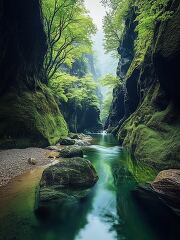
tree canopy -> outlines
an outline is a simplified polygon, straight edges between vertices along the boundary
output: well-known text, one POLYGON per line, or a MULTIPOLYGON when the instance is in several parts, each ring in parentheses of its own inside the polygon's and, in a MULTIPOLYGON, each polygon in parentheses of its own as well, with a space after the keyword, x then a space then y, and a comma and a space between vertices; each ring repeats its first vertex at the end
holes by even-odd
POLYGON ((83 4, 83 1, 77 0, 42 0, 44 24, 47 37, 48 50, 45 59, 44 65, 45 69, 48 79, 53 78, 59 72, 62 65, 65 64, 71 66, 74 61, 82 56, 83 54, 91 52, 92 50, 91 34, 95 33, 96 29, 83 4))
POLYGON ((106 91, 106 94, 103 102, 101 108, 101 119, 104 124, 109 114, 109 111, 112 103, 113 95, 112 97, 113 89, 116 87, 121 85, 122 83, 122 81, 117 77, 112 74, 108 74, 99 79, 99 82, 101 86, 105 87, 106 91))
POLYGON ((115 76, 112 74, 106 74, 106 75, 99 79, 100 85, 108 88, 109 91, 113 91, 111 90, 116 87, 116 86, 121 84, 121 80, 116 76, 115 76))
POLYGON ((122 38, 124 29, 124 19, 128 12, 130 4, 131 4, 132 0, 103 0, 102 2, 104 5, 108 10, 106 11, 106 15, 104 18, 103 25, 105 37, 104 46, 107 53, 111 53, 116 56, 117 56, 117 48, 118 48, 122 38))
POLYGON ((80 77, 73 76, 67 73, 61 72, 58 76, 57 78, 53 79, 50 80, 50 86, 56 96, 57 95, 60 99, 60 100, 65 102, 70 101, 74 101, 77 105, 81 106, 83 102, 99 107, 99 100, 96 94, 97 86, 97 85, 93 78, 90 74, 88 74, 83 77, 79 78, 80 77))

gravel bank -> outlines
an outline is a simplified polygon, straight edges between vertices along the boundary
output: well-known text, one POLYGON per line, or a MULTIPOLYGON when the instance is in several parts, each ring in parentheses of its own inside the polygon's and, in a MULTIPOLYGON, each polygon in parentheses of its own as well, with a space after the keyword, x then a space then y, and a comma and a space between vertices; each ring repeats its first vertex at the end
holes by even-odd
POLYGON ((38 166, 49 164, 49 163, 53 160, 48 158, 48 155, 50 151, 46 149, 36 148, 29 148, 25 149, 18 149, 4 150, 0 150, 0 186, 6 185, 10 180, 16 176, 21 174, 38 166), (28 163, 28 158, 33 158, 37 161, 36 165, 32 165, 28 163))

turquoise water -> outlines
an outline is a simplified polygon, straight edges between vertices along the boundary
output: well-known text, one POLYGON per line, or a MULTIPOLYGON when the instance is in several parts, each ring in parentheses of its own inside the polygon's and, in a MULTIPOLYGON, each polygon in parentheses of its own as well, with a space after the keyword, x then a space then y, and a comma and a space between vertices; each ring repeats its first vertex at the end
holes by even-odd
POLYGON ((81 202, 62 206, 57 206, 52 214, 43 219, 37 217, 34 213, 34 208, 35 190, 42 172, 42 168, 32 171, 17 178, 5 188, 0 188, 0 194, 1 198, 0 203, 0 239, 7 240, 98 240, 153 240, 157 239, 153 230, 144 220, 135 203, 132 197, 131 191, 137 184, 137 179, 133 176, 128 163, 129 155, 122 148, 118 146, 116 140, 110 135, 98 135, 92 135, 95 139, 94 145, 88 147, 85 153, 85 158, 89 159, 96 168, 99 176, 99 181, 93 189, 86 200, 81 202))

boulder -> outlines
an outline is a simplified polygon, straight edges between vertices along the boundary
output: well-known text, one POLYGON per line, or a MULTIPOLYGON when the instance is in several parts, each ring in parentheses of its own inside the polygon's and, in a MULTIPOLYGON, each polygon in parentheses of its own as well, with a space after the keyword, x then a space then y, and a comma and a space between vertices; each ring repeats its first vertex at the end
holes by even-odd
POLYGON ((71 158, 63 159, 58 163, 47 168, 43 172, 39 187, 36 193, 36 201, 35 210, 50 207, 49 203, 56 203, 60 204, 65 203, 71 201, 77 201, 82 199, 86 197, 89 192, 89 188, 93 186, 97 182, 98 178, 96 171, 91 162, 82 158, 77 157, 75 158, 71 158))
POLYGON ((174 207, 175 208, 180 208, 180 170, 178 169, 168 169, 170 170, 165 170, 160 172, 156 178, 151 184, 152 189, 170 206, 174 207))
POLYGON ((71 139, 81 139, 80 134, 72 133, 70 133, 69 136, 71 139))
POLYGON ((79 157, 75 158, 69 158, 61 160, 60 162, 45 169, 42 175, 41 181, 40 184, 41 187, 48 187, 52 186, 54 187, 58 186, 58 188, 63 188, 67 187, 74 188, 86 188, 91 187, 97 182, 98 178, 95 168, 93 166, 90 161, 84 159, 79 157))
POLYGON ((75 140, 68 137, 64 138, 61 138, 59 142, 61 145, 74 145, 75 144, 75 140))
POLYGON ((59 156, 63 158, 68 158, 79 157, 83 157, 83 152, 81 148, 79 147, 72 146, 74 147, 68 146, 70 147, 65 147, 65 148, 58 151, 60 152, 59 156))
POLYGON ((75 144, 79 146, 88 146, 92 144, 93 139, 90 135, 80 134, 79 134, 77 139, 75 139, 75 144))

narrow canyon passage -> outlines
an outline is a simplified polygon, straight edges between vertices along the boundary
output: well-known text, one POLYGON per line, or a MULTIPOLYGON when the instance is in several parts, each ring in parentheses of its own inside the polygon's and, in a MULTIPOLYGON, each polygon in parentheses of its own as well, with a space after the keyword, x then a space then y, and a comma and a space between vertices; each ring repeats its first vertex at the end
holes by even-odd
POLYGON ((179 240, 180 232, 180 81, 180 0, 12 0, 0 0, 0 240, 179 240))
MULTIPOLYGON (((85 153, 85 158, 89 159, 95 166, 99 176, 99 180, 96 186, 94 186, 87 198, 80 202, 67 202, 60 206, 54 205, 49 215, 40 218, 34 213, 35 195, 35 191, 38 185, 42 172, 42 168, 37 169, 17 177, 5 187, 0 189, 0 193, 1 197, 0 202, 1 209, 0 222, 0 240, 13 239, 24 240, 25 235, 27 240, 33 239, 36 240, 88 240, 96 239, 111 240, 119 239, 136 240, 141 240, 163 239, 164 231, 159 223, 160 232, 157 232, 155 228, 145 220, 147 216, 146 212, 142 213, 135 201, 131 192, 138 184, 136 179, 128 169, 128 162, 131 161, 129 153, 118 146, 114 136, 107 134, 93 134, 94 144, 86 148, 85 153)), ((172 224, 170 222, 169 231, 171 231, 172 224)), ((155 177, 152 172, 152 177, 148 176, 148 179, 155 177)), ((161 215, 157 221, 161 221, 161 215)), ((172 228, 178 230, 178 226, 172 228)), ((135 167, 134 171, 139 171, 135 167)), ((161 204, 157 207, 161 208, 161 204)))

